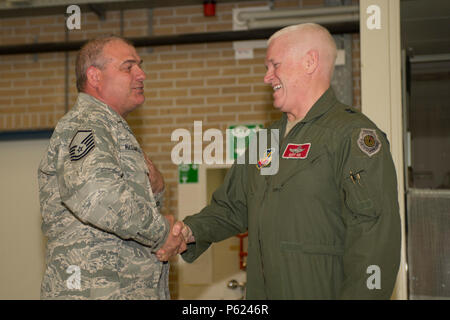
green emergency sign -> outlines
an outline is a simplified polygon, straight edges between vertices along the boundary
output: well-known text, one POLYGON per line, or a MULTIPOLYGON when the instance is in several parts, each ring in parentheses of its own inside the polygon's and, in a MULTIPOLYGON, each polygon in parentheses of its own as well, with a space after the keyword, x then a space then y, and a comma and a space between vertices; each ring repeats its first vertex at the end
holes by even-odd
POLYGON ((198 183, 199 178, 198 177, 198 165, 196 164, 180 164, 178 167, 179 178, 179 182, 180 184, 193 183, 198 183))

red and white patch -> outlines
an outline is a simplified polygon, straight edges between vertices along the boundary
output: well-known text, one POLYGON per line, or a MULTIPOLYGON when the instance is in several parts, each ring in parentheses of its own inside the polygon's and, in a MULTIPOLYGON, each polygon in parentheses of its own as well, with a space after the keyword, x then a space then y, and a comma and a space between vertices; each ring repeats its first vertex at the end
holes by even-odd
POLYGON ((282 157, 286 159, 306 159, 308 155, 310 149, 311 143, 299 144, 297 144, 289 143, 283 153, 282 157))

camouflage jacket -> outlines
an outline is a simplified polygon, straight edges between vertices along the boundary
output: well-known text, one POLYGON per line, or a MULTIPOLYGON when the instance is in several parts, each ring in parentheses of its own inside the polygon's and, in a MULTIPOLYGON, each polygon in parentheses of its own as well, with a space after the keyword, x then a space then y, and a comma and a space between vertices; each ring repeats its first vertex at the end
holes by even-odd
POLYGON ((41 299, 168 299, 168 263, 159 262, 154 254, 164 243, 169 231, 168 221, 159 213, 162 194, 153 195, 148 176, 148 169, 140 146, 125 120, 105 104, 85 93, 80 93, 73 109, 59 121, 50 140, 49 147, 38 168, 39 191, 42 219, 42 232, 48 238, 46 252, 46 268, 41 287, 41 299))

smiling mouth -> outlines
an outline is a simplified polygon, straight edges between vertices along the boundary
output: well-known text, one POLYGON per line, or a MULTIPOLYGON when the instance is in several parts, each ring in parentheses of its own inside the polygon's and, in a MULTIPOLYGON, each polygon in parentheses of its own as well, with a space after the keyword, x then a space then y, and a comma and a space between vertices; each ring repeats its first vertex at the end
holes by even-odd
POLYGON ((275 86, 273 86, 273 91, 276 91, 282 88, 282 86, 283 85, 279 84, 275 86))

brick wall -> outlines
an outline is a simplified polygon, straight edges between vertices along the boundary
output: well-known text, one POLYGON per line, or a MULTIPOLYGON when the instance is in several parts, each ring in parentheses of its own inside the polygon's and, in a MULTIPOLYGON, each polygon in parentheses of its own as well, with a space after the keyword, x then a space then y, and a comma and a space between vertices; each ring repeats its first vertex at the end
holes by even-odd
MULTIPOLYGON (((188 45, 176 45, 137 49, 144 62, 143 67, 147 75, 145 83, 146 103, 128 116, 128 120, 144 150, 148 153, 165 176, 166 186, 166 198, 163 212, 177 214, 177 166, 171 163, 170 153, 176 142, 171 142, 171 133, 178 128, 185 128, 193 132, 193 121, 198 120, 203 121, 203 129, 218 128, 224 132, 229 125, 251 123, 269 124, 280 117, 280 113, 273 109, 271 100, 272 88, 263 84, 265 49, 256 49, 252 60, 235 60, 232 42, 188 45)), ((69 78, 69 89, 66 97, 65 90, 66 53, 29 54, 0 56, 0 131, 28 130, 54 127, 57 122, 74 103, 77 96, 74 73, 75 53, 68 53, 69 78)), ((152 10, 128 10, 123 11, 123 37, 135 37, 149 35, 150 30, 154 36, 186 33, 209 32, 232 30, 232 8, 267 5, 266 1, 245 3, 241 2, 233 4, 217 4, 216 17, 203 17, 202 5, 170 8, 160 8, 152 10)), ((102 22, 94 13, 82 13, 81 30, 65 31, 65 15, 0 19, 0 45, 22 44, 68 40, 72 41, 88 39, 104 33, 121 34, 120 11, 106 13, 106 19, 102 22)), ((353 79, 354 106, 360 107, 359 44, 359 35, 353 35, 353 79)), ((306 7, 324 5, 322 0, 284 1, 275 1, 275 8, 306 7)), ((176 272, 171 273, 171 295, 176 298, 176 272)))
POLYGON ((353 106, 359 110, 361 110, 361 81, 360 58, 360 34, 352 34, 352 62, 353 92, 353 106))

